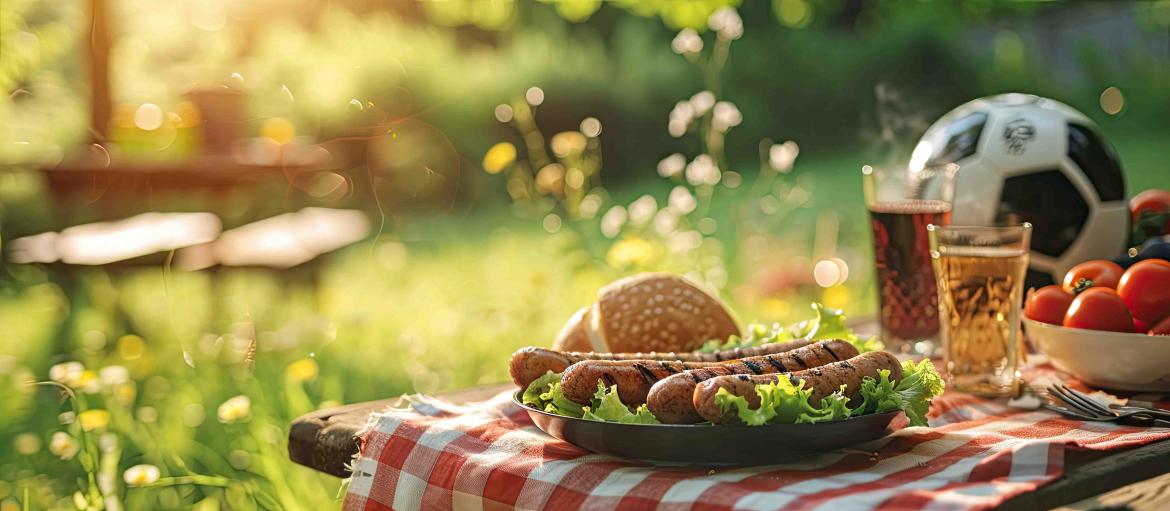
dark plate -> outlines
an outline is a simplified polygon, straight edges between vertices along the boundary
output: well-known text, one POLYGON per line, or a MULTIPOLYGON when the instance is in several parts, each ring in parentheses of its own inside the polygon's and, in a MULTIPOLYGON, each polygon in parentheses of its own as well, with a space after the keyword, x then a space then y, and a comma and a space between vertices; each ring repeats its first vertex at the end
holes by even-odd
POLYGON ((555 415, 523 405, 518 391, 512 399, 525 409, 537 427, 549 435, 590 451, 661 465, 699 465, 708 466, 777 464, 810 454, 833 450, 881 438, 887 434, 890 423, 900 412, 864 415, 843 420, 809 424, 779 424, 758 426, 670 425, 651 425, 608 423, 555 415))

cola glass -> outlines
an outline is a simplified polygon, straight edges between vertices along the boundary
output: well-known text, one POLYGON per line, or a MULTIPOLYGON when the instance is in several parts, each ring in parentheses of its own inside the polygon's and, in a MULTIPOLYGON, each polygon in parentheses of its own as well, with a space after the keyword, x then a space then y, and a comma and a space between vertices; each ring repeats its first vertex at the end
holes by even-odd
POLYGON ((862 170, 866 203, 872 227, 882 338, 888 349, 895 352, 932 356, 939 345, 938 296, 927 231, 927 225, 946 225, 950 224, 956 164, 918 168, 897 166, 877 168, 865 165, 862 170))

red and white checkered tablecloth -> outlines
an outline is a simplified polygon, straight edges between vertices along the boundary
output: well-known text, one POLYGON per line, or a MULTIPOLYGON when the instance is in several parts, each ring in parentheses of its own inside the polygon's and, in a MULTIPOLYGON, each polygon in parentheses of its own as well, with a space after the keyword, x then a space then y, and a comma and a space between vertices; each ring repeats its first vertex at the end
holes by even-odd
MULTIPOLYGON (((933 402, 929 428, 903 428, 880 440, 779 465, 715 470, 653 467, 605 455, 594 454, 548 436, 535 427, 522 408, 512 403, 510 390, 482 403, 460 406, 424 396, 411 396, 409 407, 372 415, 344 497, 344 510, 489 509, 793 509, 923 509, 956 510, 985 509, 1050 482, 1062 475, 1065 450, 1072 448, 1106 450, 1139 445, 1170 438, 1170 428, 1144 428, 1069 420, 1049 411, 1013 409, 1005 404, 950 391, 933 402)), ((1029 381, 1055 376, 1051 369, 1031 369, 1029 381)))

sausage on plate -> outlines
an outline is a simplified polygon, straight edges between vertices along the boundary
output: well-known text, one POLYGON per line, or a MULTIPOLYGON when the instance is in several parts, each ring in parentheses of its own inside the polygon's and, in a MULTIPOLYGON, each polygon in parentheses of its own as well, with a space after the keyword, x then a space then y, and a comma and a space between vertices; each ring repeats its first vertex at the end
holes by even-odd
POLYGON ((609 360, 613 361, 634 360, 697 362, 718 362, 783 352, 802 347, 813 342, 808 340, 795 340, 785 342, 771 343, 753 347, 731 349, 707 353, 694 352, 640 353, 607 353, 560 351, 546 348, 530 347, 522 348, 512 355, 509 368, 512 379, 520 388, 525 388, 533 381, 550 371, 557 373, 563 372, 569 365, 588 360, 609 360))
POLYGON ((823 398, 845 386, 844 395, 851 400, 857 397, 862 380, 867 376, 877 379, 879 370, 885 369, 890 371, 890 381, 899 381, 903 375, 901 364, 895 356, 885 351, 873 351, 849 359, 786 375, 774 374, 753 376, 745 375, 726 376, 710 379, 699 384, 693 392, 693 406, 703 419, 719 424, 740 422, 734 410, 724 411, 715 401, 715 397, 721 387, 733 395, 745 397, 752 408, 760 406, 759 396, 755 392, 756 385, 776 382, 779 377, 787 377, 796 386, 803 380, 806 388, 814 390, 809 399, 811 406, 819 406, 823 398))
POLYGON ((746 358, 713 366, 688 371, 665 379, 655 384, 646 397, 648 408, 661 422, 677 424, 702 422, 702 418, 695 409, 693 399, 696 386, 701 382, 721 376, 732 375, 754 375, 795 372, 847 359, 857 355, 859 351, 851 344, 842 340, 827 340, 782 353, 746 358))

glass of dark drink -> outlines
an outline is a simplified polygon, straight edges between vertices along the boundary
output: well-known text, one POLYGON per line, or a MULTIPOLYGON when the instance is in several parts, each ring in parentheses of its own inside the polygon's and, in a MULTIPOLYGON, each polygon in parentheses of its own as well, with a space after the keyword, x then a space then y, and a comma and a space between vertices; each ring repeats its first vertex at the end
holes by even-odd
POLYGON ((862 170, 866 203, 873 235, 881 330, 887 349, 896 352, 933 356, 939 345, 938 297, 927 229, 927 225, 946 225, 950 224, 956 164, 920 168, 864 166, 862 170))

